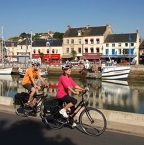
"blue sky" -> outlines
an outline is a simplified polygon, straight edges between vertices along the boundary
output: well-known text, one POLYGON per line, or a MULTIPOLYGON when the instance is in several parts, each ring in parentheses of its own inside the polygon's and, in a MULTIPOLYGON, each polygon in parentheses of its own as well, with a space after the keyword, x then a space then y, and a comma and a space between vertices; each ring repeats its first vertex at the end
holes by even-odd
MULTIPOLYGON (((37 32, 39 33, 48 32, 48 30, 60 32, 65 32, 68 24, 72 27, 84 27, 87 23, 91 26, 104 26, 109 22, 112 26, 113 32, 118 34, 121 33, 134 33, 138 27, 140 37, 144 38, 144 18, 143 20, 144 12, 144 0, 22 0, 0 0, 0 26, 4 28, 3 31, 3 35, 5 40, 11 37, 18 36, 23 32, 28 33, 32 30, 33 33, 37 32)), ((0 38, 2 35, 2 31, 0 28, 0 38)))

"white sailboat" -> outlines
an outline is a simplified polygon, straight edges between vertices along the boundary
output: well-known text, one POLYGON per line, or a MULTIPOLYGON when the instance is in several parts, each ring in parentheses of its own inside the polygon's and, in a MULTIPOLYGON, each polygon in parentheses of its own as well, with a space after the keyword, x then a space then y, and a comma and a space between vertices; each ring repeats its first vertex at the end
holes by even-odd
POLYGON ((3 35, 3 25, 2 27, 2 40, 1 44, 2 42, 1 47, 1 55, 2 63, 0 65, 0 75, 10 75, 12 71, 12 68, 5 68, 3 61, 3 40, 4 42, 3 35))

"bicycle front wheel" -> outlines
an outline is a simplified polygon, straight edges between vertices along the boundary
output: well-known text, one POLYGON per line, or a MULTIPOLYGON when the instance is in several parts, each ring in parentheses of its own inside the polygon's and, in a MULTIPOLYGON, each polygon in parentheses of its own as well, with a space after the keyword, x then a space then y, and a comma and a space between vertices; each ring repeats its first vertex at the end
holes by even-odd
POLYGON ((89 108, 85 109, 81 112, 79 120, 80 120, 80 125, 84 132, 88 134, 89 135, 98 136, 102 134, 105 130, 107 125, 106 119, 102 112, 100 110, 93 108, 91 108, 87 107, 89 108))

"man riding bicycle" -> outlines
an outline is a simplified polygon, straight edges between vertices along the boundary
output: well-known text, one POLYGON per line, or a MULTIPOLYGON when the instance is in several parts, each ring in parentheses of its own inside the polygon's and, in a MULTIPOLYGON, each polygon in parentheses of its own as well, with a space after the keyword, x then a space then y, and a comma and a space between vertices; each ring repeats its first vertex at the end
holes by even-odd
POLYGON ((40 64, 37 60, 33 60, 32 62, 32 66, 28 68, 28 70, 26 71, 23 79, 22 82, 23 87, 29 91, 30 91, 30 94, 28 102, 25 104, 30 106, 33 107, 36 100, 37 99, 33 99, 34 94, 36 93, 36 89, 40 90, 41 89, 40 86, 37 85, 35 81, 35 78, 38 77, 44 85, 46 85, 45 81, 43 79, 40 75, 39 71, 38 70, 38 66, 40 66, 40 64))
MULTIPOLYGON (((56 98, 62 101, 62 102, 66 102, 67 104, 64 106, 65 107, 58 112, 63 115, 66 118, 68 118, 68 114, 66 112, 67 109, 70 108, 71 108, 71 112, 74 112, 72 111, 76 108, 74 107, 77 102, 78 101, 74 98, 70 96, 70 92, 71 92, 77 95, 79 94, 79 92, 72 89, 73 88, 75 88, 81 91, 86 90, 82 88, 76 84, 70 76, 71 74, 71 70, 72 66, 71 63, 68 63, 62 66, 63 73, 60 77, 58 83, 58 87, 57 91, 56 98)), ((74 124, 75 126, 77 125, 75 124, 74 124)))

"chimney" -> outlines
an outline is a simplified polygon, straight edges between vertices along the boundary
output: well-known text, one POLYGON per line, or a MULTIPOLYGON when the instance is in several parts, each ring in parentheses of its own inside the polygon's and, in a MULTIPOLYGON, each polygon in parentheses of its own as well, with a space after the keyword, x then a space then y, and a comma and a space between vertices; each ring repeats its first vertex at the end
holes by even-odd
POLYGON ((68 30, 71 28, 69 24, 67 27, 67 31, 68 30))
POLYGON ((138 29, 136 29, 136 34, 138 34, 138 29))
POLYGON ((86 29, 88 29, 90 25, 86 24, 86 29))
POLYGON ((106 29, 110 29, 111 28, 111 24, 108 22, 106 25, 106 29))

